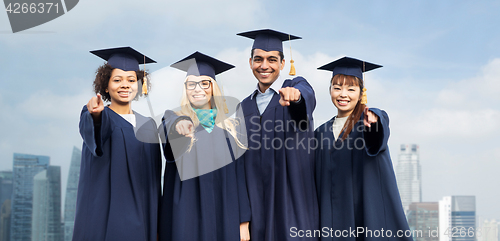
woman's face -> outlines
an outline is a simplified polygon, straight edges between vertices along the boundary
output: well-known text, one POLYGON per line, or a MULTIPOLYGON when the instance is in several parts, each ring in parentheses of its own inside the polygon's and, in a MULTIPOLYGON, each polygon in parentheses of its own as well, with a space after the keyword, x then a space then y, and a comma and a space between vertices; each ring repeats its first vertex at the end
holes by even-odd
POLYGON ((330 90, 331 97, 333 104, 337 107, 338 111, 338 117, 345 117, 351 114, 360 99, 360 86, 351 86, 344 84, 343 85, 335 84, 333 85, 331 85, 330 90))
POLYGON ((135 97, 137 95, 138 89, 137 76, 135 71, 124 71, 120 69, 116 68, 112 71, 111 75, 106 92, 108 92, 110 96, 112 103, 121 104, 127 104, 131 102, 135 97))
POLYGON ((211 109, 212 86, 210 77, 202 75, 203 76, 195 76, 189 75, 185 83, 186 93, 189 101, 194 108, 201 109, 211 109))

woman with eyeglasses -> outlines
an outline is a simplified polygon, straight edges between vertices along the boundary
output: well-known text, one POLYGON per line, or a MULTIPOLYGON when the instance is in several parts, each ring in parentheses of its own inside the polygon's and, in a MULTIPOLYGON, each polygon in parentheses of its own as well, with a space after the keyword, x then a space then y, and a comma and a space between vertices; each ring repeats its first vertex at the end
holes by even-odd
POLYGON ((180 109, 176 111, 167 110, 164 115, 160 132, 163 142, 164 154, 167 161, 164 178, 164 185, 159 222, 159 241, 221 241, 250 240, 248 228, 251 214, 246 186, 245 175, 242 155, 247 147, 246 133, 241 111, 236 111, 236 118, 228 118, 226 103, 231 98, 223 96, 214 76, 235 67, 201 53, 196 52, 171 66, 187 72, 187 76, 184 82, 180 109))

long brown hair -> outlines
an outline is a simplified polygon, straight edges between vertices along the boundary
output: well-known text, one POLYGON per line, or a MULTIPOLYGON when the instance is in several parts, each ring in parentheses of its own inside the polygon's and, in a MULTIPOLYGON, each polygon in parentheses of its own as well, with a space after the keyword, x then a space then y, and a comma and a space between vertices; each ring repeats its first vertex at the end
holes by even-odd
POLYGON ((357 122, 360 118, 364 111, 366 105, 361 104, 361 97, 363 93, 364 84, 362 80, 357 77, 348 75, 338 74, 331 78, 330 91, 333 85, 339 85, 360 86, 360 97, 353 111, 349 116, 342 130, 344 133, 340 139, 345 140, 352 130, 357 122))

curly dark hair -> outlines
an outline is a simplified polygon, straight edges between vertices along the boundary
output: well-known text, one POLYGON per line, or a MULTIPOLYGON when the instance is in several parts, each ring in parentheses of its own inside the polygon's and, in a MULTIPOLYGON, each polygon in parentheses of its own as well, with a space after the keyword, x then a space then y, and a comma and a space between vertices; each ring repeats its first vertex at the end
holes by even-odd
MULTIPOLYGON (((96 71, 96 75, 95 79, 93 83, 94 92, 97 94, 101 94, 103 101, 107 101, 110 102, 111 100, 109 93, 105 92, 108 87, 108 84, 110 80, 112 71, 115 69, 108 64, 104 64, 99 67, 96 71)), ((135 71, 137 76, 138 89, 138 93, 133 100, 138 100, 138 96, 142 96, 142 86, 144 75, 150 80, 149 73, 141 70, 135 71)), ((148 81, 147 82, 148 93, 151 88, 151 81, 148 81)))

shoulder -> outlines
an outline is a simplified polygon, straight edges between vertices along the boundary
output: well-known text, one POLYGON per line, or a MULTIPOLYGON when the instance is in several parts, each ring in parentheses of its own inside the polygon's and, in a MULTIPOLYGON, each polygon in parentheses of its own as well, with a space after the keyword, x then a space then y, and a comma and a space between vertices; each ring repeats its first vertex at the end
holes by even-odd
POLYGON ((335 117, 333 117, 333 118, 327 121, 315 129, 315 133, 319 133, 324 132, 330 131, 329 130, 332 125, 332 123, 335 117))
POLYGON ((306 79, 305 78, 301 76, 298 76, 292 79, 286 79, 284 82, 283 87, 293 86, 298 84, 302 82, 308 83, 306 79))

